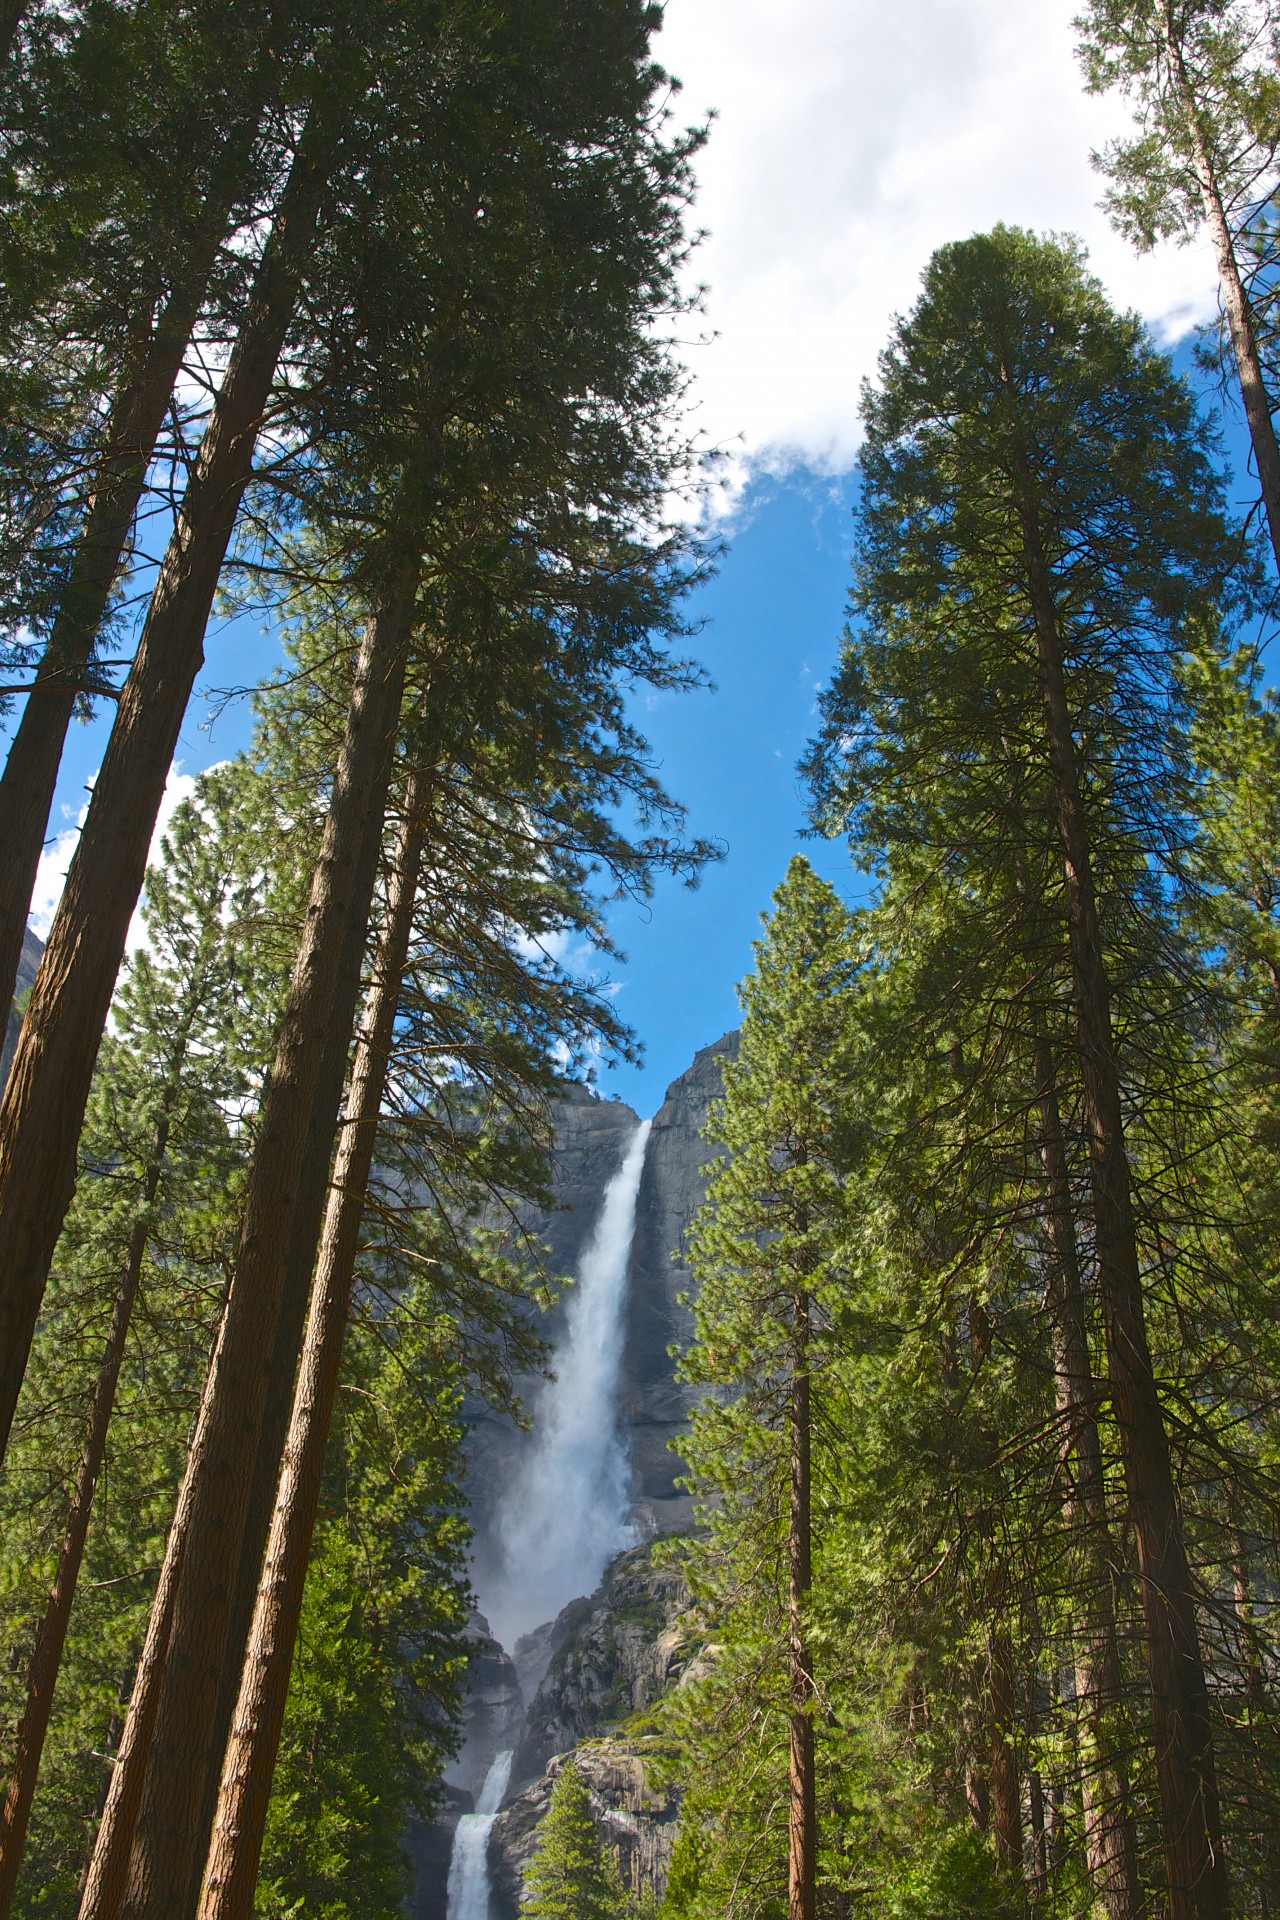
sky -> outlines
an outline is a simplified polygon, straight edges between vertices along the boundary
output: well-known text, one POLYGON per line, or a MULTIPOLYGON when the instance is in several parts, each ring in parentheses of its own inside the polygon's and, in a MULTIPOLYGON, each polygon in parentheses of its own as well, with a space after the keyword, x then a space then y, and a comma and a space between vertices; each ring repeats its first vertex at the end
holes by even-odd
MULTIPOLYGON (((913 304, 921 272, 936 246, 1001 222, 1080 235, 1113 299, 1140 311, 1162 343, 1177 348, 1217 307, 1212 259, 1202 243, 1138 258, 1108 227, 1089 154, 1126 127, 1124 104, 1082 94, 1070 22, 1078 0, 854 0, 669 0, 656 55, 683 86, 670 105, 682 124, 716 116, 700 159, 694 223, 707 231, 690 267, 690 284, 706 284, 704 313, 683 326, 694 422, 706 446, 724 454, 728 481, 715 507, 727 553, 690 610, 704 625, 695 646, 718 690, 638 700, 636 714, 670 790, 688 806, 690 831, 717 840, 725 854, 694 893, 663 883, 647 910, 623 904, 612 921, 627 961, 611 969, 619 1009, 645 1044, 645 1066, 600 1069, 599 1087, 649 1115, 694 1053, 736 1022, 735 984, 749 967, 762 912, 797 846, 852 898, 858 886, 840 849, 801 841, 805 802, 795 763, 815 725, 817 695, 836 658, 848 570, 860 383, 872 376, 893 317, 913 304)), ((244 745, 250 720, 243 701, 213 717, 209 691, 250 684, 273 660, 273 643, 252 620, 213 628, 204 672, 179 747, 170 794, 176 799, 199 770, 244 745)), ((104 736, 103 722, 73 732, 36 907, 47 926, 104 736)))

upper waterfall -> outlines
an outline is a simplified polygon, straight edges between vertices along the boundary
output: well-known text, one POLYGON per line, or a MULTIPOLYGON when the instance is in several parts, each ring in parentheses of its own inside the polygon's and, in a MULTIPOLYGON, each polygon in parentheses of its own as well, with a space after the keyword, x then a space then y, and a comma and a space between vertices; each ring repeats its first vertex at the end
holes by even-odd
POLYGON ((593 1591, 609 1558, 632 1541, 628 1463, 617 1420, 617 1391, 623 1344, 627 1269, 650 1121, 636 1129, 605 1192, 595 1229, 583 1255, 568 1306, 564 1339, 554 1357, 555 1376, 538 1399, 533 1440, 504 1494, 495 1520, 502 1568, 481 1583, 480 1604, 495 1636, 509 1648, 525 1632, 555 1617, 569 1600, 593 1591))

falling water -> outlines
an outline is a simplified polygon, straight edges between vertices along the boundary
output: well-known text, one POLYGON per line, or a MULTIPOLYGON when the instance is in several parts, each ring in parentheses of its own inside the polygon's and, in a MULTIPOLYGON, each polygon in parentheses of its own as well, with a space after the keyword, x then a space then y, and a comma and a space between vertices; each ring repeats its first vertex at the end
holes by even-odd
POLYGON ((480 1597, 493 1633, 509 1648, 521 1634, 554 1617, 570 1599, 593 1592, 610 1557, 635 1540, 626 1518, 629 1501, 628 1463, 616 1420, 618 1378, 622 1354, 626 1275, 650 1121, 640 1125, 604 1193, 600 1215, 569 1299, 565 1338, 555 1357, 556 1378, 538 1404, 533 1443, 509 1489, 497 1524, 505 1569, 502 1580, 480 1597))
POLYGON ((487 1850, 490 1832, 509 1780, 513 1753, 509 1750, 497 1754, 485 1779, 474 1814, 460 1817, 456 1828, 450 1859, 447 1893, 447 1920, 489 1920, 489 1885, 487 1850))

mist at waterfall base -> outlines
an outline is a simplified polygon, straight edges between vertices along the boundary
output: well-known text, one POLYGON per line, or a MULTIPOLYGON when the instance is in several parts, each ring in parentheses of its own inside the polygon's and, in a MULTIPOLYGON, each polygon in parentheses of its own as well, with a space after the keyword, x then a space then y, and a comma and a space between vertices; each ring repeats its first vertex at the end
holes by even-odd
POLYGON ((495 1528, 501 1566, 480 1581, 479 1605, 496 1639, 511 1650, 522 1635, 553 1619, 569 1601, 594 1591, 609 1560, 637 1539, 627 1515, 630 1502, 629 1465, 616 1423, 617 1391, 623 1348, 625 1291, 636 1206, 650 1124, 645 1120, 631 1137, 619 1166, 604 1192, 600 1214, 569 1296, 564 1340, 554 1355, 555 1376, 537 1400, 530 1443, 499 1509, 495 1528))

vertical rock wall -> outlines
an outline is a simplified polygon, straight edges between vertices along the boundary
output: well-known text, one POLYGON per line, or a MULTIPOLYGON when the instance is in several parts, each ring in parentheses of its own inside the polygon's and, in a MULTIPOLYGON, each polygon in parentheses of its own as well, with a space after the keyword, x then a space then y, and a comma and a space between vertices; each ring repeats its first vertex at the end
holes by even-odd
POLYGON ((693 1391, 676 1383, 671 1347, 684 1348, 692 1333, 692 1313, 678 1299, 692 1284, 682 1256, 686 1232, 703 1200, 715 1150, 703 1136, 711 1103, 722 1093, 721 1061, 737 1056, 737 1035, 733 1032, 697 1054, 691 1067, 671 1085, 653 1122, 638 1201, 628 1281, 627 1328, 620 1419, 629 1437, 638 1522, 645 1535, 677 1531, 689 1523, 689 1502, 673 1484, 683 1465, 669 1447, 686 1428, 693 1391))
MULTIPOLYGON (((29 991, 34 982, 40 959, 43 953, 43 944, 28 926, 25 932, 16 980, 16 998, 20 998, 29 991)), ((16 1010, 11 1007, 7 1012, 3 1041, 0 1045, 0 1091, 2 1091, 16 1047, 21 1023, 16 1010)))

